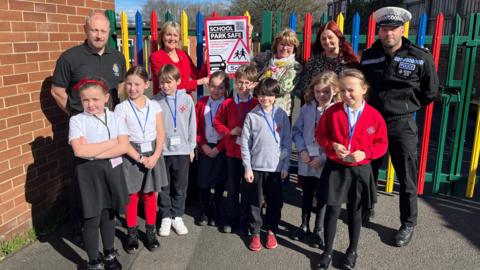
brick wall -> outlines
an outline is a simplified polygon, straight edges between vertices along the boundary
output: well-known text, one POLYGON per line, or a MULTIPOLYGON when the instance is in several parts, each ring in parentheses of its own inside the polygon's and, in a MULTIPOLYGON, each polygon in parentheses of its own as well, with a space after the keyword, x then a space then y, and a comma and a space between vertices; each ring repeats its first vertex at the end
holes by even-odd
POLYGON ((25 1, 1 0, 0 5, 0 239, 8 239, 17 234, 38 226, 65 204, 68 193, 67 186, 71 169, 71 153, 66 141, 67 129, 67 118, 57 107, 50 95, 50 79, 58 56, 65 50, 84 41, 83 25, 86 15, 93 9, 114 9, 114 0, 29 0, 25 1))

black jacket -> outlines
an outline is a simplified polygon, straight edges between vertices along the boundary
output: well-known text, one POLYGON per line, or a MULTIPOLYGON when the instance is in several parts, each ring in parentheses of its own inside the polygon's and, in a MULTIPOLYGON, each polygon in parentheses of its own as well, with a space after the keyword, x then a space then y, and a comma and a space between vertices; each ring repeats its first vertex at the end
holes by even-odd
POLYGON ((408 39, 402 38, 402 46, 392 57, 385 53, 381 42, 378 40, 373 44, 371 48, 364 51, 360 63, 360 68, 365 75, 370 87, 367 97, 369 104, 375 108, 386 118, 408 114, 418 111, 422 106, 426 106, 438 95, 439 81, 435 68, 432 56, 428 51, 413 44, 408 39))

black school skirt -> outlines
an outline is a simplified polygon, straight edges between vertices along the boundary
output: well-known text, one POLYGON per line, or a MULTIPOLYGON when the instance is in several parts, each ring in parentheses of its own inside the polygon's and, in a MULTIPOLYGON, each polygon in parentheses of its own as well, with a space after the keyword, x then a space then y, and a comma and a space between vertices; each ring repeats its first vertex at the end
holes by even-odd
POLYGON ((348 167, 330 160, 327 160, 321 176, 321 180, 324 184, 323 188, 317 191, 324 195, 323 196, 327 205, 340 205, 344 203, 353 204, 357 210, 359 206, 370 208, 376 203, 377 199, 375 182, 370 164, 348 167))
MULTIPOLYGON (((210 188, 215 185, 221 182, 226 180, 227 175, 226 158, 225 152, 219 153, 215 158, 211 158, 199 152, 199 159, 197 176, 197 184, 199 188, 203 189, 210 188)), ((216 146, 216 144, 207 144, 212 148, 216 146)))
POLYGON ((129 202, 129 196, 122 168, 123 163, 113 168, 110 159, 94 160, 88 160, 79 158, 75 158, 75 169, 74 175, 80 195, 81 206, 83 211, 83 218, 90 218, 100 215, 103 209, 112 209, 122 214, 125 213, 125 207, 129 202))

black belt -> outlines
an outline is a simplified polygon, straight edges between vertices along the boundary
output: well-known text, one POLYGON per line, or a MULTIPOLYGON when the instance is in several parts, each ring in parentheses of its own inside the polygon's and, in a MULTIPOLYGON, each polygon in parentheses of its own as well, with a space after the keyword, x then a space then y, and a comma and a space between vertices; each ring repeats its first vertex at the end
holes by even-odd
POLYGON ((399 120, 409 118, 413 118, 414 113, 406 113, 408 114, 394 115, 396 116, 385 117, 385 121, 388 122, 396 121, 399 120))

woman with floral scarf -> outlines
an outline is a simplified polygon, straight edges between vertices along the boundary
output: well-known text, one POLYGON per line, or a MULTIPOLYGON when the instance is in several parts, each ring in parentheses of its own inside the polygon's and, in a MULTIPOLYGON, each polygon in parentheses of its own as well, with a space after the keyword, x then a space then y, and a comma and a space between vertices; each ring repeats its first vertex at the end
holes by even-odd
POLYGON ((283 109, 290 117, 292 104, 292 97, 291 93, 295 87, 298 80, 298 76, 301 70, 301 65, 295 60, 295 52, 299 44, 296 33, 290 29, 285 29, 278 34, 275 38, 272 45, 272 51, 263 52, 254 57, 254 61, 260 74, 259 79, 270 77, 277 80, 280 84, 281 88, 280 96, 276 98, 275 105, 283 109))

